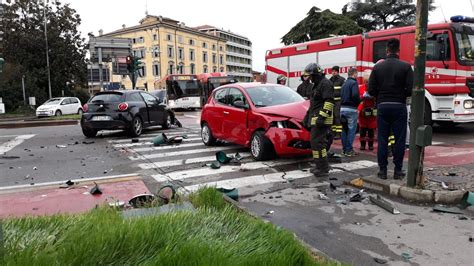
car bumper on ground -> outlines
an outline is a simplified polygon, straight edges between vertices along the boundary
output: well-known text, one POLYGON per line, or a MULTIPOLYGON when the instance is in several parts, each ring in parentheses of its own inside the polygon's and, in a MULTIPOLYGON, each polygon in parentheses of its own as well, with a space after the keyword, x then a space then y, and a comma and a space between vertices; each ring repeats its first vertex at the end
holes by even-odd
POLYGON ((310 132, 303 128, 299 129, 292 129, 284 128, 270 127, 267 131, 265 135, 273 144, 276 153, 281 156, 294 155, 302 155, 311 153, 310 144, 310 132))
POLYGON ((122 113, 118 114, 84 114, 81 119, 81 126, 84 128, 98 130, 113 130, 126 129, 130 127, 132 119, 131 115, 126 113, 122 113))

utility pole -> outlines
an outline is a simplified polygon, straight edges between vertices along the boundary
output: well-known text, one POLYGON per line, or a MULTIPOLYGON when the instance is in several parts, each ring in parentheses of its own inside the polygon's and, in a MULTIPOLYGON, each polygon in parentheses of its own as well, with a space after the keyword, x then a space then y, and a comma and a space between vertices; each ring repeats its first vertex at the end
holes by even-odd
POLYGON ((52 98, 51 81, 50 69, 49 56, 49 52, 47 32, 47 19, 46 15, 47 3, 48 0, 45 0, 44 3, 44 31, 45 35, 46 53, 47 67, 48 85, 49 98, 51 99, 52 98))
POLYGON ((23 93, 24 105, 26 105, 26 98, 25 87, 25 83, 24 78, 25 80, 25 75, 22 75, 22 87, 23 93))
POLYGON ((432 131, 431 126, 424 126, 424 115, 432 115, 430 114, 424 114, 425 94, 424 86, 425 78, 426 54, 426 42, 428 15, 429 0, 417 0, 415 41, 414 82, 414 86, 412 96, 410 122, 410 139, 407 184, 408 187, 413 187, 421 183, 423 172, 423 164, 424 148, 431 144, 431 139, 432 131))

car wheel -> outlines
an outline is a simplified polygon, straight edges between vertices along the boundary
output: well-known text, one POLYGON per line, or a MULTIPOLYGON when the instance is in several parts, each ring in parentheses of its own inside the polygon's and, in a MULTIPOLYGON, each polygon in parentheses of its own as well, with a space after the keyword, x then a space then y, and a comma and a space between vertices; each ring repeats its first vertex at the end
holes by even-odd
POLYGON ((62 114, 61 110, 56 110, 55 115, 56 116, 61 116, 62 114))
POLYGON ((141 135, 143 128, 143 123, 140 117, 136 116, 135 116, 132 121, 129 131, 131 136, 133 137, 137 137, 141 135))
POLYGON ((83 113, 83 110, 82 109, 78 109, 78 110, 77 114, 80 115, 84 114, 83 113))
POLYGON ((163 129, 169 129, 171 127, 172 123, 172 118, 170 114, 168 113, 166 113, 166 118, 163 124, 161 125, 163 129))
POLYGON ((98 131, 97 130, 91 129, 82 128, 83 135, 88 138, 94 138, 97 134, 98 131))
POLYGON ((201 132, 201 136, 203 143, 207 146, 211 146, 215 145, 216 141, 216 140, 212 134, 212 132, 207 123, 203 123, 202 125, 201 132))
POLYGON ((270 159, 275 156, 274 155, 274 149, 272 144, 270 140, 266 137, 265 136, 263 131, 256 131, 252 136, 250 144, 251 153, 254 158, 258 161, 266 160, 270 159))

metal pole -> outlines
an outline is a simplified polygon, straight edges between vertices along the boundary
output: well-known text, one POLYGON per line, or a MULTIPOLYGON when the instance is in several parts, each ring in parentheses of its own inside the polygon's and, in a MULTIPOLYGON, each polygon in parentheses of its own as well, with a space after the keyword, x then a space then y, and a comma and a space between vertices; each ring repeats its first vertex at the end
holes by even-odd
POLYGON ((98 60, 99 72, 99 76, 100 90, 98 91, 102 91, 103 89, 103 72, 102 55, 102 48, 99 47, 98 50, 98 60))
POLYGON ((47 33, 47 27, 46 10, 47 0, 45 0, 44 3, 44 31, 45 35, 46 53, 47 67, 48 85, 49 98, 51 99, 52 98, 51 81, 50 69, 49 56, 49 51, 47 33))
POLYGON ((427 30, 428 14, 429 0, 417 0, 415 42, 416 40, 415 47, 414 86, 412 94, 412 98, 410 122, 410 143, 408 169, 407 186, 414 187, 422 174, 423 168, 423 164, 422 157, 424 148, 416 145, 416 141, 417 129, 424 124, 424 116, 425 92, 424 88, 425 76, 426 54, 426 40, 427 30))
POLYGON ((22 84, 23 96, 25 106, 26 104, 26 100, 25 85, 25 80, 24 82, 25 75, 22 75, 22 84))

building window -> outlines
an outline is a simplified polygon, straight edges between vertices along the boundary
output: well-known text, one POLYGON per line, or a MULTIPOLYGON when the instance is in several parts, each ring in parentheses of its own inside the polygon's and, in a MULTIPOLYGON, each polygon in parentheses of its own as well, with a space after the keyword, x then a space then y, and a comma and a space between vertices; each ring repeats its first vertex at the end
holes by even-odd
POLYGON ((172 46, 168 46, 167 48, 167 52, 168 58, 173 58, 174 56, 173 57, 174 53, 174 48, 172 46))
POLYGON ((168 65, 168 73, 170 74, 174 74, 174 62, 170 61, 168 65))
POLYGON ((158 40, 158 35, 157 34, 153 34, 153 39, 154 41, 158 40))
POLYGON ((160 67, 159 63, 154 63, 153 66, 153 75, 156 76, 160 76, 160 67))
POLYGON ((152 49, 152 53, 154 58, 160 57, 159 56, 159 52, 160 54, 159 47, 160 46, 154 46, 152 49))
POLYGON ((208 62, 208 56, 207 52, 203 52, 203 62, 206 63, 208 62))
POLYGON ((208 69, 207 65, 204 65, 203 68, 203 73, 208 73, 208 69))
POLYGON ((190 49, 190 53, 189 56, 191 61, 195 61, 195 53, 194 49, 190 49))
POLYGON ((212 46, 212 50, 215 51, 216 51, 216 45, 214 43, 212 46))
POLYGON ((202 43, 202 47, 207 49, 207 44, 208 43, 204 42, 202 43))
POLYGON ((223 51, 223 46, 220 46, 219 49, 221 51, 223 51))
POLYGON ((189 39, 189 45, 190 45, 194 46, 195 45, 195 41, 193 39, 189 39))
POLYGON ((135 44, 136 43, 136 39, 135 38, 131 38, 133 39, 130 39, 132 44, 135 44))
POLYGON ((178 73, 180 74, 184 74, 184 66, 181 62, 178 67, 178 73))
POLYGON ((220 59, 219 60, 221 65, 224 64, 224 59, 223 55, 220 55, 220 59))
POLYGON ((212 55, 212 63, 215 64, 217 63, 217 56, 214 52, 212 55))
POLYGON ((172 35, 171 34, 167 34, 167 41, 172 41, 172 35))
POLYGON ((140 57, 141 59, 145 58, 146 54, 146 50, 144 49, 140 49, 140 57))
POLYGON ((184 60, 184 48, 180 47, 178 49, 178 59, 180 60, 184 60))
POLYGON ((144 43, 144 37, 139 37, 138 39, 138 43, 144 43))
POLYGON ((224 72, 224 67, 221 67, 220 70, 220 72, 224 72))
POLYGON ((146 66, 144 64, 138 69, 138 73, 139 77, 146 77, 146 66))
POLYGON ((179 35, 177 36, 178 40, 178 43, 182 44, 183 42, 184 44, 184 40, 183 36, 179 35))
POLYGON ((217 67, 215 65, 213 68, 213 72, 217 72, 217 67))
POLYGON ((192 63, 190 65, 190 74, 196 74, 195 71, 196 73, 195 69, 195 65, 196 64, 192 63))

